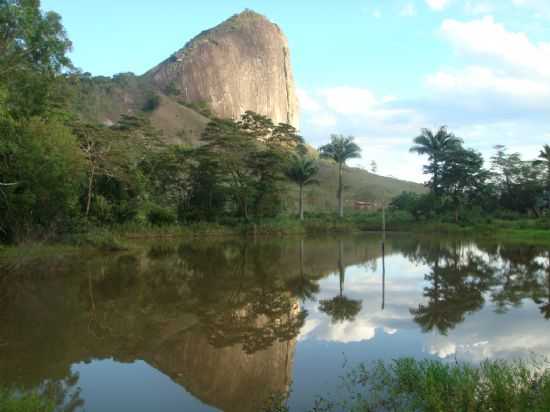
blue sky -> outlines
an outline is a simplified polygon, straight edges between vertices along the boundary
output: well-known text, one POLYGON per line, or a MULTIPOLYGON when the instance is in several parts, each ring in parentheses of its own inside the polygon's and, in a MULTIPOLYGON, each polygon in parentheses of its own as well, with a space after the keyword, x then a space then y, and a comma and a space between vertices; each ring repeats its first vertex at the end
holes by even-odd
POLYGON ((301 102, 301 133, 315 146, 325 143, 331 133, 354 134, 363 149, 363 158, 354 164, 367 167, 371 160, 377 160, 379 173, 422 182, 421 166, 423 159, 408 153, 409 146, 421 127, 432 128, 444 124, 465 140, 467 146, 479 149, 487 158, 492 152, 492 145, 503 143, 527 157, 535 157, 541 145, 550 141, 550 0, 369 0, 329 1, 205 0, 201 2, 176 0, 130 0, 79 2, 72 0, 42 0, 43 9, 59 11, 74 45, 72 58, 76 66, 95 75, 108 75, 128 71, 140 74, 164 59, 198 33, 247 8, 260 12, 279 25, 287 36, 291 47, 293 68, 301 102))

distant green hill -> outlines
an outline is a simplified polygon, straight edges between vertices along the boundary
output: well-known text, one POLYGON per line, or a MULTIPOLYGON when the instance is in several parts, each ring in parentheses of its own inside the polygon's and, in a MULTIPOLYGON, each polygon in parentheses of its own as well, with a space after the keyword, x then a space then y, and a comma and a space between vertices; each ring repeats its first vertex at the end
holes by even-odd
MULTIPOLYGON (((408 191, 417 193, 421 193, 425 191, 425 187, 419 184, 374 174, 362 169, 354 167, 345 167, 343 176, 345 188, 345 209, 353 209, 355 201, 370 202, 379 205, 383 202, 387 202, 394 197, 404 191, 408 191)), ((306 204, 306 210, 311 211, 317 211, 336 210, 337 204, 337 168, 335 164, 326 160, 321 160, 319 173, 317 178, 319 181, 319 185, 309 186, 306 190, 305 194, 306 204)), ((292 202, 297 202, 298 197, 297 191, 293 191, 292 202)))
MULTIPOLYGON (((150 119, 153 126, 162 132, 162 140, 167 144, 198 145, 203 129, 209 120, 206 108, 202 105, 179 102, 178 97, 164 94, 157 90, 142 77, 128 73, 117 75, 112 78, 82 76, 73 105, 83 120, 105 124, 114 124, 122 114, 140 115, 150 119)), ((352 208, 355 201, 379 202, 388 200, 404 191, 421 193, 426 189, 420 184, 374 174, 359 168, 346 167, 344 173, 346 208, 352 208)), ((337 169, 333 163, 321 159, 318 179, 321 184, 307 188, 306 193, 307 209, 313 211, 336 209, 337 169)), ((292 195, 287 201, 289 207, 297 201, 297 192, 291 191, 292 195)))
POLYGON ((149 118, 153 126, 162 132, 165 143, 170 144, 196 144, 209 119, 197 110, 193 110, 191 105, 179 102, 176 96, 168 96, 156 90, 146 78, 129 73, 117 74, 111 78, 102 76, 97 77, 81 76, 76 88, 73 106, 82 119, 89 122, 98 123, 109 125, 116 123, 122 114, 139 115, 149 118))

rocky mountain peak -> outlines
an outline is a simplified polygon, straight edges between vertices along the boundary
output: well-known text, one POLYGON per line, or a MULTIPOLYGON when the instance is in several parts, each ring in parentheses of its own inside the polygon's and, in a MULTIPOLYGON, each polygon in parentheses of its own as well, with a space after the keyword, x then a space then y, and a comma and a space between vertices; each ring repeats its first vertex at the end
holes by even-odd
POLYGON ((284 122, 297 127, 299 119, 298 106, 290 59, 290 52, 287 40, 279 27, 262 15, 247 9, 231 17, 219 25, 203 32, 188 42, 184 47, 146 74, 155 87, 166 93, 178 94, 178 98, 188 103, 206 102, 214 114, 220 117, 237 118, 248 109, 270 117, 275 123, 284 122))

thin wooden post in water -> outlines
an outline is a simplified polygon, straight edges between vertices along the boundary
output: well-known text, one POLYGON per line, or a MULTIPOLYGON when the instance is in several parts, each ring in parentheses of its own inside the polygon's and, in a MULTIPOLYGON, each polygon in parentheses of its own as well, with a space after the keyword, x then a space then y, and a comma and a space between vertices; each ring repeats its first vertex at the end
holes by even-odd
POLYGON ((383 243, 385 242, 386 234, 386 226, 385 209, 385 204, 382 208, 382 229, 383 243))

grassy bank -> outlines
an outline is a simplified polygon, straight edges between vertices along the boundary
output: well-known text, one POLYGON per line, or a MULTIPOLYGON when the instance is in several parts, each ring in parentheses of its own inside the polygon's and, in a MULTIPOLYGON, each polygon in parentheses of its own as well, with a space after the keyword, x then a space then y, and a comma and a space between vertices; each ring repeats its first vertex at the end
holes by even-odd
MULTIPOLYGON (((334 398, 339 401, 318 398, 310 412, 357 411, 372 412, 377 411, 400 412, 487 412, 491 411, 508 412, 541 412, 550 410, 550 372, 547 362, 493 361, 485 361, 476 367, 466 363, 449 363, 437 360, 417 360, 410 358, 401 358, 388 363, 380 362, 370 365, 361 365, 350 372, 342 379, 343 384, 334 398)), ((287 412, 291 410, 284 399, 279 396, 273 398, 263 412, 287 412)))
MULTIPOLYGON (((42 242, 32 241, 24 242, 16 246, 0 246, 0 258, 35 258, 54 254, 62 255, 87 249, 111 252, 126 250, 134 239, 174 238, 196 237, 251 236, 316 235, 376 231, 380 231, 382 227, 382 215, 379 211, 371 213, 351 213, 340 219, 332 214, 311 214, 302 222, 293 217, 283 217, 247 222, 238 219, 221 221, 217 223, 207 222, 161 226, 130 224, 105 228, 92 228, 77 234, 66 235, 54 242, 42 242)), ((526 243, 550 246, 550 219, 519 219, 511 220, 488 218, 479 219, 457 223, 436 219, 424 221, 416 221, 408 213, 400 211, 387 211, 386 216, 386 228, 388 232, 409 232, 425 235, 440 234, 472 237, 510 243, 526 243)))

